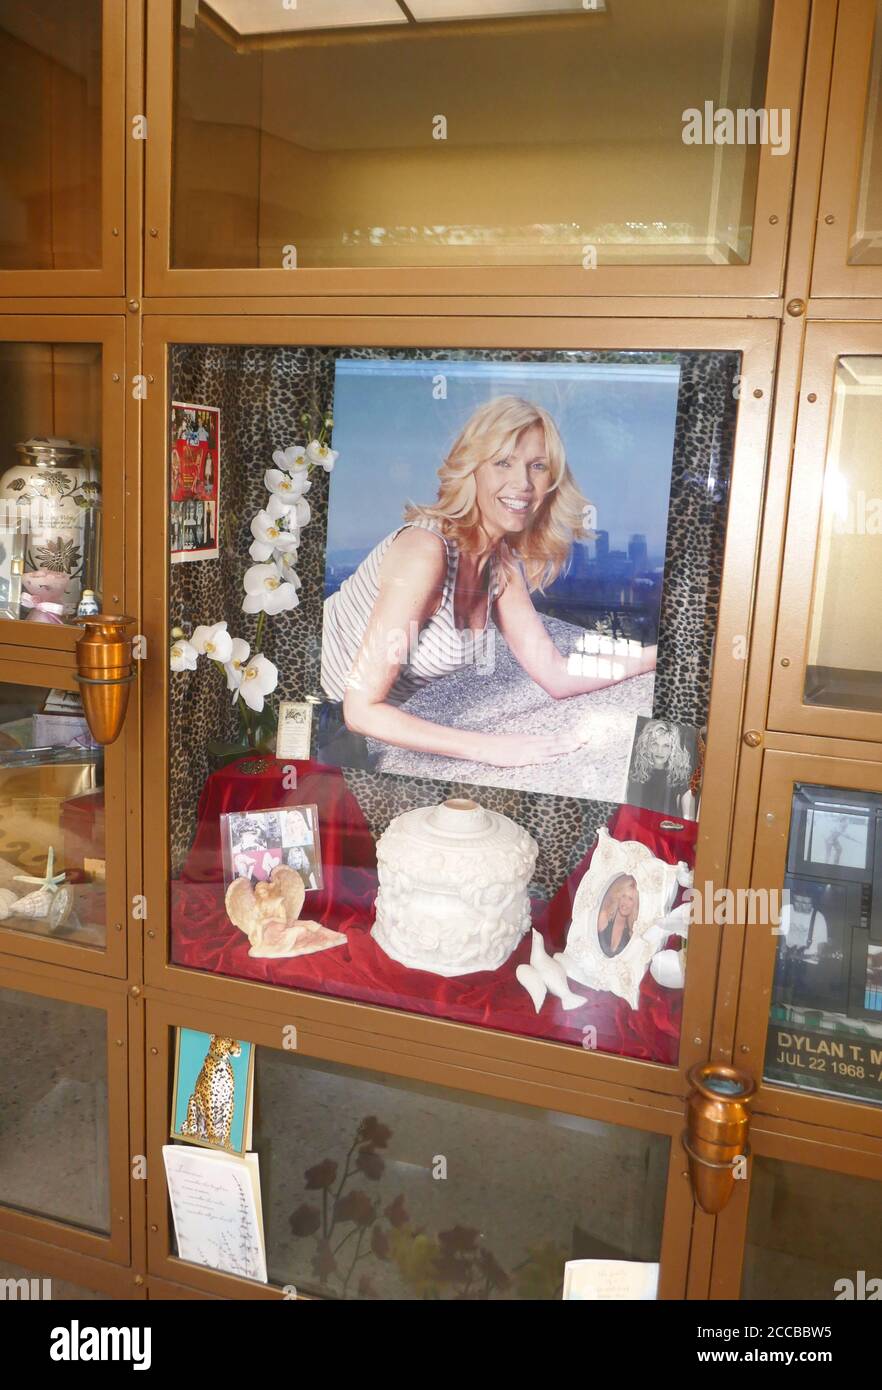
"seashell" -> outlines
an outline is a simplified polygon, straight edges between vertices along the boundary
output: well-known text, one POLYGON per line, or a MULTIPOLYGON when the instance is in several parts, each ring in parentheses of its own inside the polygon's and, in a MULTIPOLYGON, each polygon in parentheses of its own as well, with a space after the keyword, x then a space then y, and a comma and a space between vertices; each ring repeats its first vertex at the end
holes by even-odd
POLYGON ((586 999, 570 990, 565 969, 557 959, 552 959, 545 951, 543 939, 537 930, 533 928, 530 964, 541 979, 547 990, 559 999, 564 1010, 569 1011, 580 1007, 587 1003, 586 999))
POLYGON ((70 888, 62 887, 53 893, 47 886, 14 901, 9 915, 35 920, 47 920, 53 930, 63 924, 71 911, 73 896, 70 888))
POLYGON ((521 964, 516 969, 515 973, 517 979, 530 996, 537 1014, 539 1013, 547 993, 546 987, 540 975, 531 965, 521 964))
POLYGON ((43 887, 18 899, 14 905, 14 916, 32 919, 45 919, 49 917, 53 895, 48 888, 43 887))
POLYGON ((11 915, 12 905, 17 901, 17 895, 13 890, 3 887, 0 891, 0 921, 11 915))

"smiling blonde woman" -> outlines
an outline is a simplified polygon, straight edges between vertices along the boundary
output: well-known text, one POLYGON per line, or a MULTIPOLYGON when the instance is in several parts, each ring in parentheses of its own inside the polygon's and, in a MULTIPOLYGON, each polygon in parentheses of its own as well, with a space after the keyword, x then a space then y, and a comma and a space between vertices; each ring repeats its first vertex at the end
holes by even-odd
MULTIPOLYGON (((331 709, 325 728, 323 757, 342 763, 363 761, 366 736, 399 747, 503 767, 533 765, 575 750, 585 740, 575 733, 486 733, 449 727, 414 716, 400 706, 420 688, 473 664, 484 670, 491 659, 494 624, 525 672, 555 699, 579 695, 613 684, 612 679, 571 674, 532 603, 531 593, 546 589, 566 565, 574 540, 585 534, 583 522, 587 505, 571 474, 557 425, 543 408, 512 395, 492 399, 473 412, 440 468, 438 498, 433 504, 407 507, 403 525, 382 540, 324 605, 321 684, 331 709)), ((655 669, 655 647, 622 663, 626 677, 655 669)))

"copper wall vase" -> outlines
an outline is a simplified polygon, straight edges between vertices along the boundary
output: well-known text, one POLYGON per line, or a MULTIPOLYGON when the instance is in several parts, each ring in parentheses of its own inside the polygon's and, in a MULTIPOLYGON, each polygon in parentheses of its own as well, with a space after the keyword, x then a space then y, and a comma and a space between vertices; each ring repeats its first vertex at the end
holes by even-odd
POLYGON ((99 614, 77 620, 85 631, 76 645, 77 673, 76 678, 80 686, 85 717, 94 738, 101 746, 113 743, 121 732, 127 709, 131 684, 135 678, 131 639, 124 630, 136 619, 123 615, 99 614))

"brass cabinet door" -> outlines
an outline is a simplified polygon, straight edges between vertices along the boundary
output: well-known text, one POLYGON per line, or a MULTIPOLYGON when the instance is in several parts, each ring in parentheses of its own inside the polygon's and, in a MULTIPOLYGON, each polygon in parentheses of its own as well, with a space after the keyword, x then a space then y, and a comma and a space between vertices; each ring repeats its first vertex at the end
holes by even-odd
MULTIPOLYGON (((716 616, 705 777, 716 793, 706 798, 698 830, 696 880, 721 887, 726 881, 731 790, 740 746, 738 719, 745 679, 742 636, 750 625, 750 582, 757 545, 776 326, 770 323, 450 319, 184 316, 171 314, 146 317, 143 372, 159 384, 144 401, 145 481, 144 632, 152 654, 144 669, 145 809, 145 892, 151 905, 144 955, 148 988, 165 996, 150 1000, 148 1051, 149 1162, 155 1172, 169 1134, 169 1087, 176 1027, 218 1032, 256 1044, 266 1106, 259 1108, 268 1152, 286 1141, 286 1120, 269 1102, 319 1075, 351 1097, 351 1144, 373 1085, 379 1118, 401 1143, 410 1130, 421 1085, 468 1130, 466 1112, 503 1104, 524 1143, 544 1153, 549 1134, 569 1116, 579 1135, 598 1124, 596 1163, 650 1164, 654 1205, 647 1220, 661 1264, 660 1297, 685 1297, 694 1209, 680 1144, 687 1069, 708 1056, 720 930, 708 919, 691 939, 682 1028, 670 1058, 627 1055, 547 1033, 548 1018, 531 1020, 530 1035, 458 1005, 457 1012, 426 1008, 412 980, 392 999, 340 986, 337 964, 305 983, 294 960, 283 978, 269 961, 230 966, 228 949, 215 950, 218 929, 236 952, 245 941, 224 918, 221 864, 195 842, 199 794, 225 772, 205 763, 204 738, 223 734, 231 706, 225 683, 209 687, 224 703, 205 716, 200 671, 169 671, 172 630, 228 618, 230 634, 243 629, 236 584, 213 590, 228 566, 248 565, 248 502, 235 509, 237 528, 219 561, 169 564, 174 542, 170 458, 178 438, 172 406, 191 411, 210 441, 215 410, 219 410, 226 495, 263 480, 263 454, 284 445, 293 418, 287 382, 316 360, 325 384, 335 351, 390 358, 520 352, 528 359, 575 361, 581 351, 619 365, 630 354, 654 370, 708 356, 718 374, 701 398, 720 406, 734 427, 708 436, 726 441, 726 486, 717 444, 689 453, 683 476, 700 491, 702 508, 728 487, 727 538, 715 550, 722 567, 716 616), (201 867, 182 868, 195 847, 201 867)), ((287 1283, 323 1295, 290 1240, 315 1237, 311 1171, 327 1159, 336 1163, 342 1132, 314 1151, 305 1132, 289 1141, 284 1198, 268 1190, 264 1202, 276 1212, 274 1287, 237 1283, 176 1259, 163 1183, 150 1185, 150 1274, 210 1292, 278 1296, 287 1283)), ((313 481, 308 588, 294 618, 311 653, 318 644, 324 550, 325 484, 313 481)), ((432 1218, 450 1227, 474 1225, 474 1195, 432 1218)), ((279 655, 292 662, 287 681, 301 698, 300 647, 279 655)), ((619 1247, 625 1258, 647 1259, 645 1242, 619 1247)), ((303 766, 298 776, 330 779, 336 769, 303 766)), ((683 563, 672 583, 696 582, 696 570, 683 563)), ((698 414, 690 376, 684 420, 698 414)), ((217 826, 219 809, 204 802, 203 824, 217 826)), ((699 553, 697 528, 688 529, 690 560, 699 553)), ((434 1144, 430 1125, 421 1136, 421 1157, 434 1144)), ((256 758, 242 776, 268 772, 256 758)), ((401 779, 393 778, 397 795, 414 795, 401 779)), ((573 1224, 583 1229, 588 1216, 573 1209, 573 1224)), ((475 1145, 485 1120, 477 1113, 475 1145)), ((682 649, 695 652, 700 633, 682 649)))
POLYGON ((0 1026, 5 1060, 0 1080, 0 1104, 4 1112, 3 1162, 0 1166, 0 1231, 10 1259, 29 1266, 28 1253, 39 1260, 40 1242, 92 1259, 61 1261, 59 1270, 75 1281, 88 1271, 98 1276, 97 1289, 109 1282, 98 1261, 127 1264, 130 1250, 130 1170, 127 1009, 124 992, 109 982, 45 965, 38 974, 0 957, 0 1026))
POLYGON ((879 590, 879 551, 882 522, 879 469, 875 449, 882 405, 882 330, 871 324, 810 323, 807 327, 804 369, 801 384, 768 724, 774 730, 874 740, 882 738, 882 637, 875 617, 879 590))
POLYGON ((882 292, 882 109, 880 105, 880 77, 882 73, 882 10, 876 0, 852 0, 839 4, 831 90, 811 290, 814 296, 879 296, 882 292))
MULTIPOLYGON (((712 1298, 820 1300, 878 1298, 868 1281, 879 1277, 878 1215, 882 1207, 882 760, 873 745, 848 744, 849 757, 836 756, 836 740, 826 740, 812 752, 766 750, 758 801, 752 874, 737 928, 743 940, 743 960, 733 1056, 756 1080, 746 1181, 735 1181, 732 1200, 717 1219, 710 1289, 712 1298)), ((739 833, 750 839, 755 828, 746 822, 739 833)))
POLYGON ((751 887, 755 919, 744 926, 744 953, 735 1050, 752 1058, 756 1080, 763 1078, 754 1110, 854 1132, 882 1136, 882 991, 879 978, 882 961, 882 760, 862 761, 771 749, 764 754, 751 887))
MULTIPOLYGON (((882 1140, 865 1138, 844 1147, 830 1131, 777 1126, 772 1121, 757 1119, 752 1123, 749 1180, 736 1183, 732 1201, 718 1218, 710 1295, 712 1299, 772 1302, 878 1301, 882 1292, 882 1273, 878 1237, 882 1212, 882 1140)), ((816 1320, 807 1313, 801 1320, 806 1327, 816 1320)))
POLYGON ((5 73, 0 107, 0 163, 3 186, 0 241, 0 295, 111 295, 124 293, 125 201, 124 175, 127 141, 125 105, 127 7, 123 0, 71 0, 60 6, 50 0, 4 0, 0 6, 0 58, 5 73))
POLYGON ((126 514, 125 461, 125 319, 119 315, 0 315, 0 521, 5 549, 0 568, 0 644, 71 657, 80 631, 73 622, 83 590, 91 587, 109 611, 119 611, 125 597, 126 514), (22 577, 29 572, 42 576, 43 583, 29 583, 22 577))
POLYGON ((77 971, 126 977, 130 890, 127 875, 127 824, 126 739, 101 749, 92 739, 79 705, 79 689, 72 665, 49 664, 37 654, 29 660, 0 647, 0 869, 2 893, 0 954, 68 966, 77 971))
POLYGON ((668 294, 776 295, 780 294, 808 21, 808 0, 751 0, 711 7, 695 0, 664 12, 650 0, 617 0, 614 17, 603 4, 537 4, 496 18, 433 2, 410 7, 383 0, 343 8, 337 27, 323 28, 320 5, 264 10, 270 32, 256 32, 248 8, 229 2, 205 11, 152 0, 148 11, 147 286, 150 295, 475 294, 553 295, 668 294), (635 104, 616 75, 625 70, 643 98, 635 104), (515 69, 523 75, 515 88, 505 76, 515 69))

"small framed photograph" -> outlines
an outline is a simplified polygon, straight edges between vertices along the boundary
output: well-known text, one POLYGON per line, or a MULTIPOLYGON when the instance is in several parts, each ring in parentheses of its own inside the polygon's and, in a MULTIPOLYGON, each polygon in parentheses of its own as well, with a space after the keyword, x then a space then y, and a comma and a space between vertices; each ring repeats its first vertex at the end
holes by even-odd
POLYGON ((869 830, 869 816, 862 812, 841 811, 837 808, 809 808, 806 820, 803 852, 806 862, 835 869, 840 868, 865 870, 867 866, 869 830))
POLYGON ((24 571, 25 555, 25 538, 20 530, 2 529, 0 533, 0 619, 19 620, 21 612, 22 575, 24 571))
POLYGON ((219 558, 221 469, 220 436, 220 411, 217 407, 174 402, 171 408, 169 533, 172 563, 219 558))
POLYGON ((184 1028, 177 1029, 171 1132, 172 1139, 243 1156, 250 1144, 253 1094, 254 1049, 252 1043, 184 1028))
POLYGON ((302 876, 306 893, 323 888, 318 811, 317 805, 295 805, 286 807, 227 813, 221 816, 221 834, 224 862, 225 881, 227 886, 237 878, 245 878, 254 882, 268 880, 274 868, 284 864, 295 870, 302 876))
POLYGON ((860 889, 850 883, 787 875, 785 879, 786 896, 779 923, 774 993, 776 1002, 804 1009, 816 1009, 831 1013, 847 1013, 849 982, 855 934, 861 923, 860 889))
POLYGON ((694 820, 698 817, 699 790, 701 769, 700 732, 699 728, 661 719, 639 715, 636 719, 623 799, 628 804, 664 815, 694 820))
POLYGON ((607 827, 601 827, 590 865, 580 883, 573 904, 573 914, 564 951, 554 957, 572 979, 595 990, 612 992, 626 1001, 631 1009, 638 1008, 640 984, 664 936, 656 926, 667 916, 682 882, 686 865, 668 864, 655 857, 647 846, 635 841, 619 841, 610 836, 607 827))
POLYGON ((278 713, 276 756, 279 760, 308 760, 310 755, 312 720, 315 705, 311 702, 280 701, 278 713))

